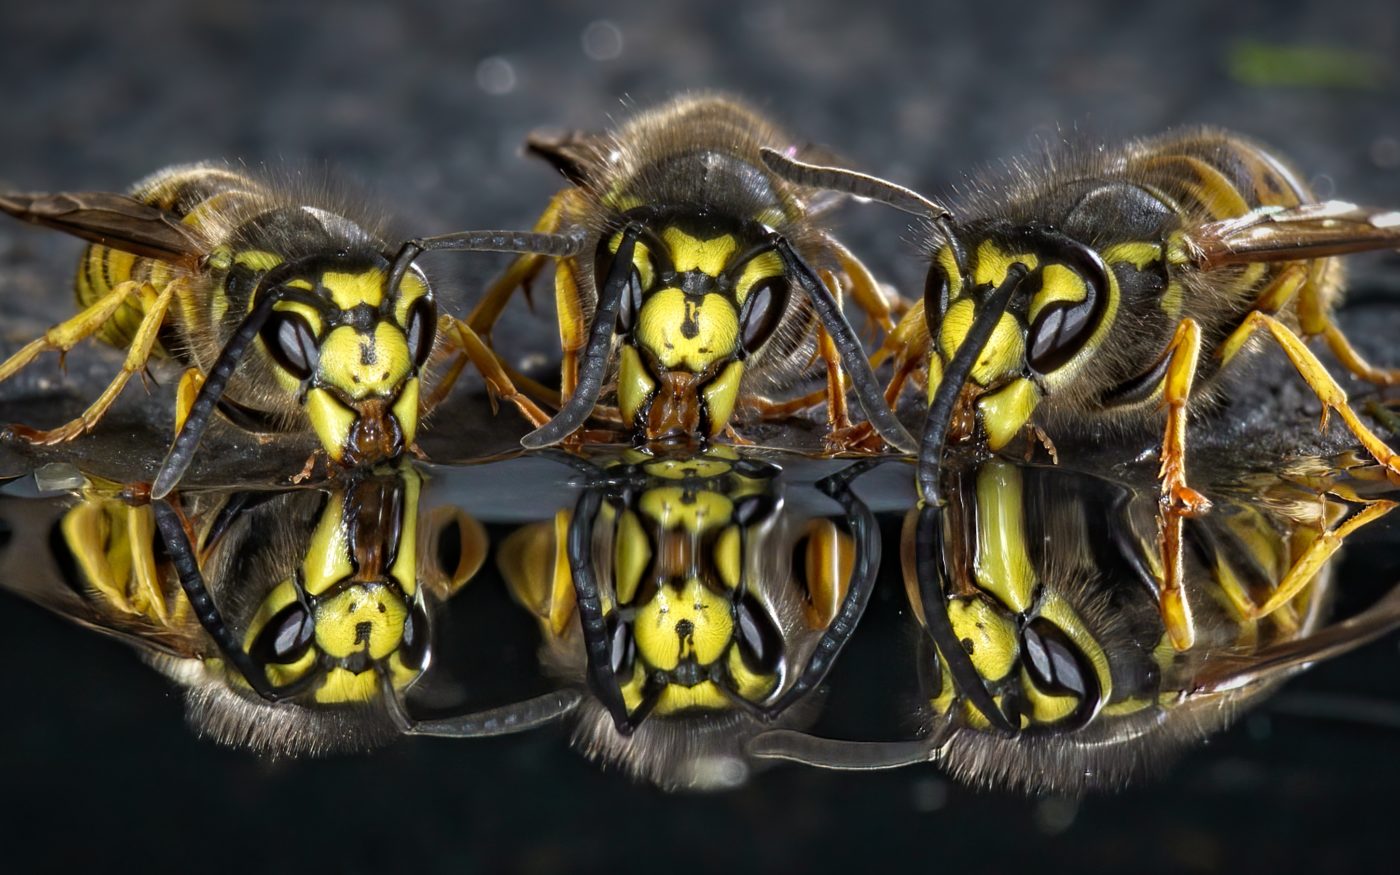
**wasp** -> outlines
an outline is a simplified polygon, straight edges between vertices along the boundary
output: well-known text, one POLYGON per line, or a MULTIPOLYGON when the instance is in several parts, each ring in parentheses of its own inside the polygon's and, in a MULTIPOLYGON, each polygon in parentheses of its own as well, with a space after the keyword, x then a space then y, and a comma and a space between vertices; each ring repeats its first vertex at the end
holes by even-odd
POLYGON ((487 336, 516 288, 527 288, 552 257, 562 358, 561 407, 521 441, 528 449, 556 444, 586 424, 608 384, 616 398, 616 419, 640 442, 693 437, 705 442, 725 432, 737 407, 747 405, 773 416, 792 412, 821 398, 769 403, 758 391, 783 386, 818 356, 826 362, 828 411, 834 447, 849 426, 845 401, 847 379, 877 432, 891 444, 912 450, 913 442, 883 401, 859 339, 842 313, 840 301, 845 290, 875 325, 892 326, 890 304, 866 267, 817 223, 832 197, 808 199, 759 161, 762 147, 796 150, 791 139, 750 109, 727 97, 682 96, 636 117, 612 133, 530 137, 528 149, 554 166, 572 184, 551 200, 532 233, 501 231, 467 232, 411 241, 397 259, 396 276, 427 250, 490 250, 522 253, 464 321, 477 334, 487 336))
MULTIPOLYGON (((54 444, 73 439, 96 426, 130 378, 154 359, 169 359, 186 368, 178 396, 175 440, 152 485, 155 497, 167 495, 184 474, 215 411, 256 432, 313 429, 327 458, 346 467, 394 458, 413 445, 420 418, 420 374, 433 350, 439 326, 435 296, 421 272, 411 271, 390 290, 385 285, 392 256, 376 221, 355 217, 322 192, 261 179, 241 170, 206 163, 165 169, 137 183, 128 195, 96 192, 0 196, 0 209, 26 221, 53 227, 90 241, 79 262, 76 285, 80 314, 54 327, 0 364, 0 382, 10 378, 46 351, 66 352, 92 335, 128 352, 120 371, 103 393, 77 418, 50 431, 15 425, 9 433, 29 443, 54 444)), ((483 346, 466 341, 474 357, 484 353, 483 346)))
POLYGON ((785 510, 776 464, 720 445, 702 453, 650 454, 635 450, 601 466, 576 458, 584 484, 575 508, 517 530, 505 539, 497 559, 514 597, 538 619, 543 638, 541 662, 552 675, 590 691, 577 710, 574 742, 591 757, 622 765, 630 774, 668 788, 713 789, 740 784, 750 772, 741 741, 771 724, 793 726, 815 715, 811 692, 820 685, 863 612, 878 569, 880 541, 873 515, 846 487, 847 471, 820 480, 818 489, 839 504, 847 520, 817 516, 800 520, 785 510))
POLYGON ((944 468, 946 505, 917 508, 906 517, 901 562, 911 609, 922 629, 919 665, 925 700, 924 738, 914 742, 847 743, 781 730, 753 740, 750 753, 836 768, 874 769, 932 761, 968 783, 1065 794, 1118 787, 1223 727, 1308 665, 1343 654, 1400 627, 1400 586, 1357 616, 1328 625, 1326 616, 1333 579, 1331 560, 1346 538, 1394 510, 1394 502, 1362 496, 1352 483, 1336 482, 1317 488, 1272 476, 1218 492, 1216 512, 1186 522, 1186 584, 1198 606, 1198 637, 1187 651, 1175 648, 1158 606, 1166 582, 1157 543, 1163 509, 1152 493, 1064 469, 1021 467, 995 458, 972 468, 944 468))
POLYGON ((46 578, 32 569, 34 550, 15 554, 27 567, 8 570, 6 587, 77 623, 124 640, 183 689, 189 721, 202 736, 277 756, 375 748, 403 734, 465 737, 516 731, 556 719, 575 705, 569 694, 431 720, 413 718, 405 697, 431 667, 433 617, 474 577, 488 553, 485 531, 477 520, 446 504, 420 513, 421 474, 406 465, 398 470, 363 473, 331 490, 209 493, 169 502, 134 502, 128 494, 93 488, 55 522, 25 505, 22 513, 5 514, 15 529, 16 545, 56 544, 55 569, 46 578))
MULTIPOLYGON (((1339 254, 1400 246, 1400 212, 1368 210, 1340 201, 1318 202, 1296 173, 1269 149, 1231 132, 1203 129, 1168 134, 1091 152, 1071 149, 1040 164, 1014 163, 1009 180, 983 182, 960 210, 953 212, 909 190, 853 171, 808 163, 773 150, 763 152, 768 167, 787 180, 877 199, 927 219, 930 267, 923 296, 891 334, 878 358, 893 358, 895 374, 885 396, 893 403, 910 376, 922 368, 927 375, 928 409, 920 446, 919 486, 926 499, 938 501, 938 470, 950 441, 971 441, 995 452, 1028 430, 1048 443, 1055 435, 1124 430, 1165 413, 1160 474, 1163 501, 1185 513, 1203 513, 1209 505, 1186 481, 1187 410, 1208 406, 1227 367, 1249 357, 1257 331, 1273 337, 1323 405, 1323 426, 1333 410, 1364 448, 1400 483, 1400 457, 1357 416, 1343 390, 1305 343, 1318 335, 1347 370, 1373 384, 1400 383, 1400 373, 1367 363, 1330 318, 1343 282, 1339 254)), ((1172 620, 1173 640, 1185 648, 1192 638, 1189 610, 1174 585, 1163 606, 1172 620)))

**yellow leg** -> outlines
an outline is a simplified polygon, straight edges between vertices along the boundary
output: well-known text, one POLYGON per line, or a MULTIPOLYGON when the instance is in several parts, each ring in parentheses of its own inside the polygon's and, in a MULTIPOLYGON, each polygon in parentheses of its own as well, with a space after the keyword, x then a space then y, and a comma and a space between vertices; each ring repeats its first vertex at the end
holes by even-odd
POLYGON ((186 368, 177 387, 174 431, 177 435, 183 428, 204 381, 204 374, 198 368, 186 368))
POLYGON ((10 379, 30 364, 42 353, 48 351, 57 351, 64 356, 78 343, 96 333, 111 319, 113 315, 131 296, 144 294, 141 285, 131 281, 119 284, 77 315, 51 328, 41 337, 27 344, 0 365, 0 382, 10 379))
POLYGON ((1321 426, 1326 427, 1330 411, 1335 411, 1352 434, 1378 463, 1386 469, 1390 480, 1400 486, 1400 457, 1373 432, 1363 424, 1348 402, 1346 393, 1301 339, 1283 323, 1271 316, 1257 311, 1249 314, 1241 328, 1253 331, 1265 327, 1280 345, 1301 376, 1323 404, 1321 426))
POLYGON ((1378 385, 1389 386, 1400 384, 1400 369, 1382 368, 1371 365, 1352 345, 1346 336, 1333 322, 1328 309, 1329 290, 1338 283, 1340 267, 1333 259, 1315 259, 1311 264, 1307 282, 1299 295, 1298 312, 1301 331, 1304 337, 1322 336, 1333 354, 1344 367, 1359 378, 1378 385))
POLYGON ((1194 320, 1187 318, 1179 324, 1168 350, 1170 357, 1163 388, 1163 402, 1168 411, 1162 449, 1159 476, 1161 483, 1161 500, 1165 506, 1190 516, 1209 510, 1210 502, 1186 483, 1186 412, 1199 360, 1201 342, 1199 328, 1194 320))
POLYGON ((110 407, 133 374, 142 370, 148 361, 166 311, 178 285, 178 281, 169 283, 157 296, 151 286, 142 286, 141 292, 145 314, 139 327, 132 340, 120 371, 100 396, 77 418, 55 429, 39 430, 17 425, 10 428, 16 437, 33 444, 58 444, 72 439, 92 429, 110 407))
POLYGON ((843 274, 853 302, 859 307, 873 325, 883 332, 890 332, 894 327, 891 305, 877 281, 866 266, 853 254, 836 240, 828 237, 826 243, 833 251, 843 274))
POLYGON ((1294 563, 1268 600, 1262 605, 1247 612, 1251 619, 1259 619, 1268 616, 1291 602, 1316 576, 1328 560, 1354 531, 1384 516, 1397 506, 1395 502, 1378 500, 1370 502, 1335 529, 1324 531, 1294 563))
POLYGON ((1169 507, 1161 507, 1159 513, 1159 540, 1163 565, 1162 585, 1159 595, 1159 608, 1168 638, 1178 652, 1189 650, 1195 644, 1196 634, 1193 611, 1184 587, 1184 566, 1183 533, 1185 514, 1179 510, 1169 507))
MULTIPOLYGON (((549 421, 550 417, 517 389, 493 351, 489 349, 473 329, 464 321, 454 319, 449 337, 453 338, 462 355, 480 371, 485 379, 494 410, 498 398, 512 403, 533 426, 537 427, 549 421)), ((434 396, 446 395, 440 385, 434 396)))
POLYGON ((575 275, 576 263, 572 260, 563 260, 556 265, 555 283, 556 305, 562 357, 560 397, 566 399, 574 394, 577 386, 579 370, 579 356, 586 346, 590 325, 584 315, 582 302, 575 275))
MULTIPOLYGON (((825 364, 827 375, 827 394, 828 408, 827 415, 831 436, 849 429, 851 425, 846 399, 847 385, 839 354, 832 340, 825 329, 818 327, 818 354, 825 364)), ((842 300, 842 284, 836 276, 829 272, 823 271, 821 276, 837 301, 842 300)))
MULTIPOLYGON (((488 338, 509 299, 516 289, 520 289, 528 295, 530 285, 543 268, 548 256, 527 254, 517 257, 503 273, 489 284, 481 300, 473 309, 465 320, 478 335, 488 338)), ((541 233, 555 233, 560 228, 564 211, 579 197, 574 189, 565 189, 553 197, 534 227, 535 231, 541 233)))

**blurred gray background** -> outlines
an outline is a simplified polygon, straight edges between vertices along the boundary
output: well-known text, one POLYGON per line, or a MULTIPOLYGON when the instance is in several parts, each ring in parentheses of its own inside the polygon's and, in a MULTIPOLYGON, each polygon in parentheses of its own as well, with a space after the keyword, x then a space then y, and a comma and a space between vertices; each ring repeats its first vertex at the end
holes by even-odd
MULTIPOLYGON (((0 189, 119 189, 166 164, 211 158, 327 167, 395 212, 409 233, 530 225, 560 180, 518 152, 526 132, 539 127, 592 127, 685 89, 721 89, 748 96, 800 138, 827 145, 864 167, 938 193, 974 169, 1061 133, 1101 140, 1199 123, 1228 126, 1278 146, 1325 195, 1400 206, 1400 5, 1390 0, 1341 3, 793 3, 306 3, 0 2, 0 189)), ((270 764, 196 740, 181 726, 179 698, 127 652, 6 597, 0 604, 3 782, 10 805, 0 830, 12 860, 58 866, 271 870, 567 871, 598 868, 826 870, 907 864, 924 868, 1211 871, 1377 868, 1393 861, 1394 731, 1369 720, 1316 720, 1264 711, 1184 763, 1168 780, 1086 802, 973 794, 926 770, 857 777, 781 769, 736 795, 665 799, 571 755, 556 734, 469 744, 407 741, 372 757, 270 764)), ((0 222, 0 292, 7 330, 69 312, 76 241, 0 222)), ((836 221, 847 241, 886 279, 916 290, 923 274, 897 215, 848 207, 836 221)), ((1328 666, 1298 685, 1381 703, 1400 701, 1394 641, 1374 645, 1360 661, 1328 666)), ((453 306, 468 304, 499 259, 440 256, 429 264, 453 306)), ((511 351, 548 353, 552 331, 546 294, 537 315, 516 314, 499 339, 511 351)), ((1358 304, 1383 300, 1400 288, 1395 256, 1354 259, 1358 304)), ((879 688, 882 663, 853 655, 837 671, 849 686, 879 688)), ((1366 569, 1376 586, 1397 575, 1388 553, 1366 569)), ((895 614, 887 599, 872 613, 895 614)))

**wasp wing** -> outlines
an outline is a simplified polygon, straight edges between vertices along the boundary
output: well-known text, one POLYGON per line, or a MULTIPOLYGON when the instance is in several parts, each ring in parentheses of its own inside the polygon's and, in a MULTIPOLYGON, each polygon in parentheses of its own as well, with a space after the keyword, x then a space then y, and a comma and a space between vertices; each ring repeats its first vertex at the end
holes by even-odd
POLYGON ((1400 210, 1383 210, 1364 208, 1345 201, 1328 201, 1289 208, 1262 208, 1237 218, 1207 223, 1185 233, 1182 242, 1186 259, 1206 270, 1228 265, 1270 261, 1292 261, 1367 251, 1400 248, 1400 210))
POLYGON ((597 132, 576 130, 564 132, 538 131, 530 133, 526 140, 526 151, 546 161, 574 185, 586 186, 596 178, 599 168, 605 164, 615 141, 607 135, 597 132))
POLYGON ((57 229, 85 240, 137 255, 154 258, 192 269, 205 253, 205 246, 196 233, 175 214, 122 194, 98 192, 76 192, 45 194, 0 194, 0 209, 24 221, 57 229))

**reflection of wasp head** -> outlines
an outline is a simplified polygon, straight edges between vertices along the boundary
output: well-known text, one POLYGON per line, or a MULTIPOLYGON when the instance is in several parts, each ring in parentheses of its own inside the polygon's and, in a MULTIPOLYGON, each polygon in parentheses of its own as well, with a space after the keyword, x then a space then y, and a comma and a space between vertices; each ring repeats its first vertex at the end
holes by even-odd
MULTIPOLYGON (((84 312, 0 366, 2 380, 47 348, 65 348, 94 333, 140 360, 124 369, 112 385, 117 389, 152 356, 170 358, 189 369, 187 388, 200 385, 198 398, 182 393, 183 424, 153 488, 161 498, 180 480, 216 408, 240 424, 260 430, 312 427, 330 459, 349 466, 395 458, 414 440, 419 418, 419 374, 432 350, 437 328, 436 303, 424 277, 415 271, 389 290, 386 246, 371 222, 358 222, 322 205, 325 195, 271 184, 238 170, 202 164, 166 169, 137 184, 130 195, 81 193, 0 196, 0 208, 26 220, 55 227, 92 241, 80 263, 77 290, 84 312)), ((48 444, 77 436, 100 417, 112 399, 105 396, 82 419, 49 433, 17 428, 19 436, 48 444)))
POLYGON ((868 597, 876 561, 869 553, 874 524, 840 483, 823 486, 853 512, 849 532, 825 517, 795 524, 785 512, 772 464, 717 448, 702 456, 669 459, 630 454, 618 463, 592 472, 575 511, 516 531, 503 544, 501 566, 516 598, 536 613, 545 634, 544 660, 553 674, 589 683, 595 696, 581 707, 576 740, 590 755, 622 762, 635 774, 668 786, 711 787, 739 783, 749 770, 739 753, 741 741, 775 719, 791 724, 809 711, 798 704, 821 680, 868 597))
POLYGON ((930 759, 965 781, 1063 793, 1120 785, 1223 726, 1305 663, 1361 645, 1397 623, 1400 590, 1364 616, 1324 629, 1323 620, 1331 578, 1325 559, 1354 516, 1342 502, 1330 503, 1321 518, 1293 519, 1244 501, 1223 503, 1208 517, 1192 521, 1186 576, 1201 634, 1190 651, 1172 647, 1157 605, 1162 583, 1155 498, 1087 477, 991 462, 972 472, 946 471, 947 506, 926 506, 906 518, 903 565, 913 612, 925 631, 918 660, 927 702, 926 738, 920 742, 860 745, 778 733, 754 743, 752 753, 844 768, 882 768, 930 759), (1296 569, 1304 583, 1276 608, 1267 607, 1296 569), (1096 531, 1086 522, 1101 516, 1109 521, 1108 531, 1096 531))

